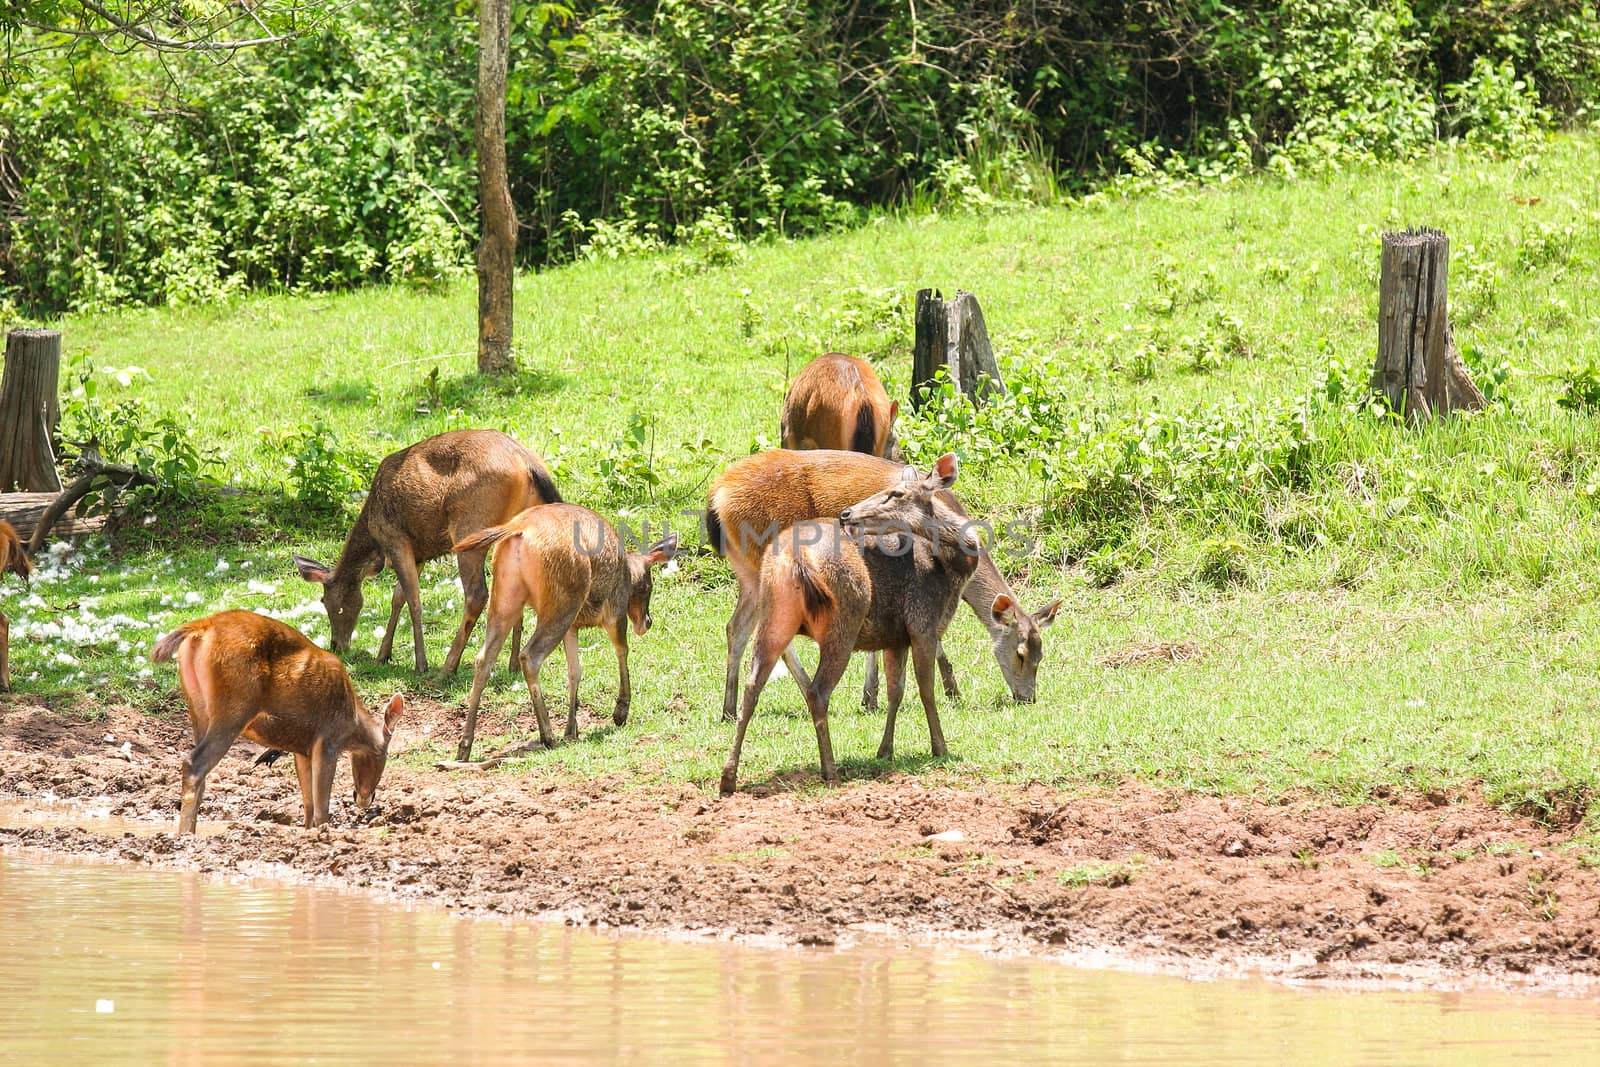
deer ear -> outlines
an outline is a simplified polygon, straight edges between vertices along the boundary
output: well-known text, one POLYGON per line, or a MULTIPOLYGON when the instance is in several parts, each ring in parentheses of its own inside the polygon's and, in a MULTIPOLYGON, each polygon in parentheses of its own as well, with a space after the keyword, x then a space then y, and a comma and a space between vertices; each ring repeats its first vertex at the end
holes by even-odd
POLYGON ((326 585, 331 578, 333 572, 326 565, 306 557, 296 554, 292 554, 293 561, 301 577, 308 582, 326 585))
POLYGON ((990 609, 993 617, 997 623, 1008 624, 1014 619, 1017 608, 1016 603, 1008 596, 1002 593, 995 596, 990 609))
POLYGON ((889 413, 889 422, 892 424, 897 418, 899 410, 899 405, 897 400, 895 400, 890 402, 889 413))
POLYGON ((936 460, 931 473, 941 484, 941 488, 948 489, 956 482, 959 465, 957 457, 954 453, 946 453, 936 460))
POLYGON ((669 534, 650 548, 645 556, 646 567, 652 567, 666 562, 676 555, 678 544, 678 535, 674 532, 669 534))
POLYGON ((1033 613, 1033 618, 1038 627, 1043 628, 1050 626, 1055 621, 1062 604, 1061 599, 1056 599, 1033 613))
POLYGON ((396 723, 400 718, 405 710, 403 696, 397 692, 388 702, 384 711, 384 733, 386 738, 392 735, 396 723))

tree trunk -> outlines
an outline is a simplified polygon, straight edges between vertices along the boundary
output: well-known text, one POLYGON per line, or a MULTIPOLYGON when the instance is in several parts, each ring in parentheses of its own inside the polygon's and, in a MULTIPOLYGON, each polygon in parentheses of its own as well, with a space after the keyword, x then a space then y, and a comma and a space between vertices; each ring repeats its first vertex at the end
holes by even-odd
POLYGON ((481 373, 498 374, 512 369, 513 295, 516 222, 507 173, 505 124, 511 0, 479 0, 479 63, 475 138, 478 161, 481 234, 476 260, 479 292, 479 327, 478 368, 481 373))
POLYGON ((958 290, 955 299, 946 302, 938 290, 924 289, 917 293, 911 397, 915 406, 921 407, 939 368, 943 366, 954 386, 976 404, 993 392, 1004 392, 1004 387, 987 333, 983 316, 976 297, 966 290, 958 290))
POLYGON ((1460 409, 1478 409, 1486 406, 1483 395, 1472 382, 1456 348, 1447 308, 1448 237, 1442 232, 1426 228, 1414 228, 1401 233, 1385 233, 1382 238, 1378 351, 1371 386, 1385 395, 1392 409, 1414 424, 1460 409))
POLYGON ((61 332, 42 329, 17 329, 7 335, 3 376, 0 380, 0 491, 59 492, 61 485, 56 469, 52 440, 59 418, 58 388, 61 346, 61 332))

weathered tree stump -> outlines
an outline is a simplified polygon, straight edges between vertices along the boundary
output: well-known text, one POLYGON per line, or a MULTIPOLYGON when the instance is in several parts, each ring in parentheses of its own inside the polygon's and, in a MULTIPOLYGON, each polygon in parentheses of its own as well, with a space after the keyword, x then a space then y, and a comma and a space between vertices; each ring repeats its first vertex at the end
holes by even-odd
POLYGON ((1442 232, 1428 228, 1413 228, 1401 233, 1385 233, 1382 238, 1378 350, 1371 388, 1384 394, 1393 410, 1402 414, 1409 423, 1421 423, 1458 409, 1470 410, 1485 407, 1485 398, 1473 383, 1456 347, 1448 316, 1447 297, 1448 237, 1442 232))
POLYGON ((945 367, 952 384, 976 404, 993 392, 1004 392, 1004 386, 987 333, 981 309, 975 295, 960 289, 953 300, 945 301, 938 290, 923 289, 917 293, 911 394, 913 402, 919 408, 925 401, 927 391, 940 367, 945 367))
POLYGON ((53 492, 61 490, 52 441, 59 418, 58 388, 61 346, 60 331, 41 329, 17 329, 7 335, 3 376, 0 380, 0 491, 53 492))

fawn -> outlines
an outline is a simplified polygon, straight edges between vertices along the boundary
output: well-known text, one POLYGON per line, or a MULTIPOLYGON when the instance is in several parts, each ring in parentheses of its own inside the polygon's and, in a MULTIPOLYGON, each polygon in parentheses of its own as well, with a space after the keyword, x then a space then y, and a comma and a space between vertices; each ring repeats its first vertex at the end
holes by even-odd
POLYGON ((652 569, 675 556, 678 541, 674 533, 641 552, 625 552, 615 529, 598 514, 572 504, 549 504, 528 508, 508 523, 477 532, 456 545, 456 551, 483 551, 496 544, 486 639, 477 659, 463 734, 458 747, 457 761, 469 760, 482 693, 495 660, 508 634, 521 620, 526 607, 533 607, 538 622, 519 658, 534 707, 542 746, 554 748, 555 740, 538 678, 541 666, 557 645, 564 645, 567 664, 568 708, 565 736, 569 741, 578 737, 579 629, 593 627, 605 629, 615 649, 621 678, 612 721, 619 726, 626 724, 631 698, 627 642, 628 623, 640 637, 651 628, 652 569))
POLYGON ((831 449, 853 451, 888 459, 898 463, 904 462, 892 427, 898 412, 898 403, 891 400, 869 362, 839 353, 828 353, 812 361, 797 374, 786 392, 780 428, 782 447, 789 449, 831 449))
POLYGON ((405 707, 400 694, 390 698, 381 715, 370 712, 361 702, 341 661, 284 623, 252 612, 235 610, 196 619, 161 637, 154 646, 151 659, 159 664, 176 659, 181 687, 187 701, 196 744, 182 762, 182 797, 178 832, 194 833, 206 777, 240 735, 262 745, 294 753, 304 808, 304 826, 312 827, 328 822, 333 780, 341 753, 350 752, 357 807, 369 807, 383 772, 394 727, 405 707))

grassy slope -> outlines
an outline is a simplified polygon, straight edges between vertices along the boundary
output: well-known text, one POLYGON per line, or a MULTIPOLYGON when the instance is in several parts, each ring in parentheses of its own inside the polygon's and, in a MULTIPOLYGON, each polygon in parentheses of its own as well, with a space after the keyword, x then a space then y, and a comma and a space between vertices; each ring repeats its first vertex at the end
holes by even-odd
MULTIPOLYGON (((338 534, 307 525, 281 490, 283 458, 261 445, 260 427, 281 433, 319 415, 373 456, 443 428, 476 424, 510 429, 553 459, 567 499, 655 520, 697 503, 712 472, 775 431, 786 367, 828 348, 875 354, 893 392, 903 393, 909 365, 909 306, 920 285, 978 292, 999 350, 1049 353, 1066 394, 1119 412, 1237 397, 1268 400, 1302 392, 1332 356, 1367 363, 1374 335, 1378 231, 1417 222, 1450 232, 1462 342, 1517 363, 1513 411, 1432 436, 1365 446, 1406 450, 1468 482, 1486 461, 1535 466, 1550 440, 1581 456, 1600 452, 1592 420, 1556 410, 1550 373, 1600 356, 1600 205, 1593 140, 1555 141, 1533 169, 1446 154, 1424 164, 1286 185, 1270 181, 1079 208, 976 217, 890 220, 832 239, 746 249, 728 266, 693 251, 582 265, 520 279, 518 339, 526 376, 488 387, 471 375, 474 291, 465 283, 437 295, 378 289, 340 296, 254 298, 230 309, 143 312, 66 322, 69 352, 88 352, 101 367, 145 366, 154 379, 128 387, 166 409, 188 408, 197 437, 222 449, 230 477, 251 488, 239 543, 152 542, 37 588, 42 604, 10 612, 30 624, 122 612, 136 621, 115 640, 16 642, 13 669, 22 689, 152 698, 136 676, 139 650, 172 621, 224 606, 292 609, 310 596, 288 567, 288 544, 333 556, 338 534), (1161 346, 1224 312, 1243 323, 1256 355, 1197 375, 1161 346), (653 418, 651 449, 662 483, 651 502, 596 473, 636 410, 653 418), (1123 368, 1152 339, 1160 350, 1154 380, 1134 382, 1123 368), (442 381, 434 414, 417 415, 433 367, 442 381), (1165 312, 1163 291, 1199 294, 1165 312)), ((1302 557, 1264 555, 1253 582, 1224 594, 1165 579, 1162 561, 1105 591, 1089 588, 1078 568, 1035 560, 1026 571, 1025 601, 1065 596, 1034 707, 1009 704, 978 627, 963 611, 948 638, 967 696, 943 713, 954 756, 938 774, 1088 784, 1130 773, 1204 789, 1281 791, 1303 785, 1353 796, 1390 783, 1425 786, 1483 779, 1495 796, 1553 804, 1584 797, 1597 777, 1594 568, 1600 554, 1592 523, 1572 528, 1571 486, 1493 488, 1472 509, 1448 510, 1428 534, 1445 548, 1382 554, 1354 541, 1302 557), (1110 669, 1095 657, 1152 639, 1193 640, 1204 655, 1179 664, 1110 669), (1406 565, 1411 554, 1430 558, 1421 578, 1406 565), (1501 566, 1456 559, 1502 555, 1501 566), (1536 490, 1541 507, 1517 509, 1536 490)), ((730 582, 720 562, 694 560, 657 588, 656 631, 634 644, 635 720, 519 766, 713 780, 730 735, 716 719, 730 582)), ((744 780, 815 767, 814 737, 795 689, 770 685, 745 755, 744 780)), ((468 672, 446 681, 372 663, 369 635, 351 662, 359 684, 375 696, 397 686, 464 701, 468 672)), ((966 495, 986 510, 1013 513, 1041 501, 1042 488, 1011 468, 967 471, 966 495)), ((835 745, 847 771, 869 771, 879 723, 841 692, 834 700, 835 745)), ((458 605, 450 567, 437 562, 425 573, 431 656, 442 658, 458 605)), ((531 727, 522 684, 501 673, 490 693, 487 732, 531 727)), ((585 702, 608 710, 616 673, 599 634, 585 640, 585 702)), ((902 716, 900 750, 911 768, 927 743, 919 715, 902 716)), ((371 583, 362 633, 371 635, 388 588, 371 583)), ((308 608, 295 622, 322 636, 327 622, 308 608)))

